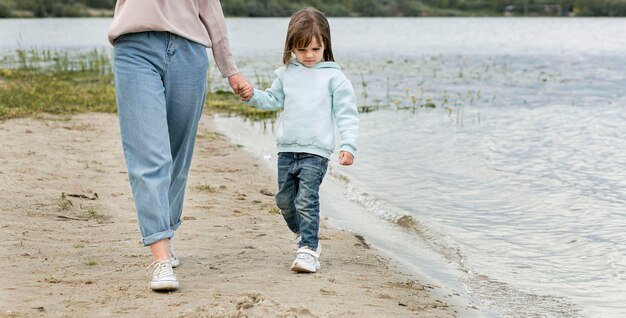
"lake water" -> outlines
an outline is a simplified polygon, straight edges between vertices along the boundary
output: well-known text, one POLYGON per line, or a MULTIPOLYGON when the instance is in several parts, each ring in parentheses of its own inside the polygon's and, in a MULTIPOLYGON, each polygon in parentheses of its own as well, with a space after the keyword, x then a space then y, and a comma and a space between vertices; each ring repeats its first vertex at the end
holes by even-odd
MULTIPOLYGON (((626 19, 582 18, 333 18, 331 24, 335 57, 354 84, 360 103, 380 110, 361 114, 359 149, 354 166, 340 168, 334 158, 322 192, 322 212, 333 224, 361 234, 377 248, 443 288, 445 300, 476 305, 485 316, 520 317, 626 317, 626 131, 626 62, 626 19)), ((0 53, 22 48, 84 49, 107 48, 106 31, 110 19, 8 20, 0 20, 0 53)), ((287 19, 255 19, 233 18, 227 20, 232 48, 242 72, 260 87, 271 80, 271 71, 279 66, 287 19)), ((219 129, 273 166, 275 152, 271 126, 248 124, 237 118, 217 118, 219 129)), ((211 90, 228 87, 213 67, 211 71, 211 90)))

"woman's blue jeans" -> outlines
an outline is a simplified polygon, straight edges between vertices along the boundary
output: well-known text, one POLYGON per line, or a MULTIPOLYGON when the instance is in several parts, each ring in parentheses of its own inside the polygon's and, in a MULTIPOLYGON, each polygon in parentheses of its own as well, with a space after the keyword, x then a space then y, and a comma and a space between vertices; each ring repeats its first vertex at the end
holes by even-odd
POLYGON ((315 251, 318 246, 318 237, 320 217, 319 189, 327 170, 328 159, 320 156, 306 153, 298 153, 285 152, 279 153, 277 166, 279 190, 275 196, 277 204, 289 228, 292 232, 301 234, 301 241, 297 244, 301 247, 306 246, 315 251))
POLYGON ((205 100, 208 57, 204 46, 167 32, 141 32, 123 35, 114 42, 114 72, 116 97, 123 149, 143 243, 147 245, 173 237, 175 231, 180 225, 186 183, 193 153, 196 133, 205 100))

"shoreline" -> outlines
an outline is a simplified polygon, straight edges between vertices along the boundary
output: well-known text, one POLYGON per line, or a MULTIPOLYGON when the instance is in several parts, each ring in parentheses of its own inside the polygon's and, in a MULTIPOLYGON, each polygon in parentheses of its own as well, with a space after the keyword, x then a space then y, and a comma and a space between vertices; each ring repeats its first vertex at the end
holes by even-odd
POLYGON ((397 270, 396 263, 368 246, 354 234, 336 229, 322 221, 320 238, 324 245, 321 272, 308 275, 294 274, 289 270, 296 244, 274 208, 275 176, 262 163, 215 131, 211 116, 206 113, 201 120, 193 163, 188 182, 183 223, 173 241, 183 265, 175 270, 182 285, 178 292, 166 294, 151 292, 143 269, 150 263, 149 251, 139 243, 139 235, 120 145, 116 114, 89 113, 74 116, 69 120, 59 117, 12 119, 0 123, 0 137, 5 153, 0 170, 4 220, 0 226, 6 239, 0 252, 9 265, 3 269, 7 282, 0 292, 0 315, 11 317, 38 316, 83 316, 95 313, 104 316, 147 316, 158 315, 188 317, 246 315, 252 317, 281 316, 316 317, 383 317, 388 316, 453 317, 466 310, 436 299, 434 286, 417 281, 414 276, 397 270))
MULTIPOLYGON (((335 228, 355 235, 390 261, 395 271, 412 276, 416 280, 435 287, 432 296, 452 306, 465 309, 460 311, 462 317, 497 317, 498 315, 481 304, 481 300, 468 293, 460 282, 465 273, 450 265, 448 260, 432 250, 424 241, 402 228, 398 228, 398 224, 375 215, 360 203, 349 198, 352 186, 347 171, 352 168, 338 165, 335 155, 330 159, 328 171, 320 190, 321 219, 335 228)), ((274 134, 270 132, 276 128, 265 122, 252 122, 237 116, 224 116, 215 114, 214 121, 217 131, 229 137, 233 143, 239 144, 257 160, 262 162, 276 175, 276 148, 274 134)))

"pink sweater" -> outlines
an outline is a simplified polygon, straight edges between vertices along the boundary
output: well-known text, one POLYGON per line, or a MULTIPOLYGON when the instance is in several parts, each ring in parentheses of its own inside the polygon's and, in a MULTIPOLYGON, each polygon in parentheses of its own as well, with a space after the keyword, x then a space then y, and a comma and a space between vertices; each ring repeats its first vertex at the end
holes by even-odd
POLYGON ((223 77, 227 77, 238 73, 234 59, 230 51, 224 15, 219 0, 117 0, 113 21, 108 30, 108 38, 111 43, 122 34, 149 31, 167 31, 203 45, 212 48, 213 57, 223 77))

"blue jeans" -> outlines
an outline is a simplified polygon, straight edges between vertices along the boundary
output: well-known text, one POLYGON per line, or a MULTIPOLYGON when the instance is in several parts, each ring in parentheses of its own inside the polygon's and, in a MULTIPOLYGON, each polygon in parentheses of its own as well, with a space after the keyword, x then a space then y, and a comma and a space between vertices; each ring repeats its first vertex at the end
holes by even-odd
POLYGON ((278 181, 279 191, 275 196, 277 205, 280 209, 283 216, 289 228, 292 232, 301 234, 301 240, 298 244, 300 247, 307 246, 313 250, 316 250, 318 246, 318 235, 320 219, 319 189, 327 170, 328 163, 328 159, 320 156, 306 153, 296 153, 287 152, 278 154, 278 181))
POLYGON ((148 245, 172 237, 180 224, 186 183, 193 153, 196 132, 205 100, 208 60, 205 46, 167 32, 142 32, 123 35, 114 42, 114 72, 116 96, 122 143, 130 182, 135 203, 143 244, 148 245))

